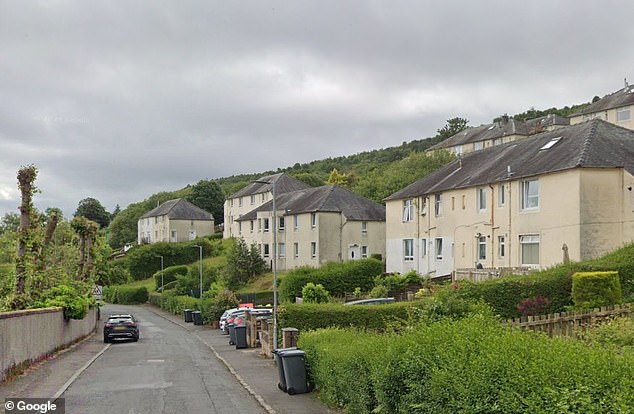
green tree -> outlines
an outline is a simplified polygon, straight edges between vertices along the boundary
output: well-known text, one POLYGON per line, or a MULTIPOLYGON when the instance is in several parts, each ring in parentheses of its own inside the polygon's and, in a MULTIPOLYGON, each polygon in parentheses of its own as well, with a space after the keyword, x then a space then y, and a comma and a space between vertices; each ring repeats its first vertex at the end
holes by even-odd
POLYGON ((232 244, 227 253, 227 263, 225 271, 225 277, 228 287, 234 288, 244 284, 251 280, 256 276, 262 274, 266 268, 266 264, 258 252, 254 243, 249 248, 244 239, 240 238, 235 240, 232 244))
POLYGON ((89 197, 84 199, 79 202, 78 207, 73 217, 83 217, 87 219, 98 223, 100 227, 107 227, 111 220, 111 214, 108 212, 106 210, 98 200, 89 197))
POLYGON ((20 224, 20 216, 16 213, 6 213, 0 220, 0 235, 6 232, 17 232, 20 224))
POLYGON ((467 119, 458 117, 453 117, 455 118, 448 119, 445 125, 441 128, 437 130, 437 138, 444 140, 466 129, 469 121, 467 119))
POLYGON ((217 224, 224 222, 224 203, 225 197, 222 189, 214 180, 200 180, 197 184, 192 186, 190 194, 186 198, 190 202, 206 211, 211 212, 214 217, 214 222, 217 224))

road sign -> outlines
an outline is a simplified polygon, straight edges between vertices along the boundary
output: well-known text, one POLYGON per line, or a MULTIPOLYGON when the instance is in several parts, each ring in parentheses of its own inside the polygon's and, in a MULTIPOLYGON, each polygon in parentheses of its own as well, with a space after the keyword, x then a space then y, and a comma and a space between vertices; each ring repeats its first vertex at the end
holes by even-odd
POLYGON ((97 285, 96 285, 93 287, 92 294, 96 299, 100 300, 102 299, 103 291, 103 286, 97 285))

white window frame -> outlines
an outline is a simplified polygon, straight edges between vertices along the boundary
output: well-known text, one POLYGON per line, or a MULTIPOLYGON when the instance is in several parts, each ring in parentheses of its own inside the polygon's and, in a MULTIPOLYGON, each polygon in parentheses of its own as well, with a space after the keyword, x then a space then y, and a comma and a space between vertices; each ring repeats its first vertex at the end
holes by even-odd
POLYGON ((285 244, 284 242, 280 242, 279 244, 278 242, 278 257, 281 258, 285 258, 286 253, 285 244))
POLYGON ((315 242, 311 242, 311 258, 316 258, 317 256, 317 243, 315 242))
POLYGON ((312 214, 311 212, 311 228, 314 229, 317 227, 317 214, 313 212, 312 214))
POLYGON ((519 236, 520 254, 520 261, 522 266, 535 267, 539 267, 540 263, 540 234, 527 234, 519 236), (526 263, 525 256, 525 252, 525 247, 530 246, 534 246, 537 245, 537 263, 526 263))
POLYGON ((270 247, 268 243, 264 243, 266 244, 263 244, 263 257, 268 258, 270 255, 270 247))
POLYGON ((438 193, 434 195, 435 199, 435 216, 437 217, 442 216, 443 211, 442 206, 442 193, 438 193))
POLYGON ((498 206, 503 208, 506 204, 506 184, 501 182, 498 186, 498 206))
POLYGON ((475 141, 473 145, 474 151, 476 151, 480 150, 484 148, 484 143, 481 141, 475 141))
POLYGON ((486 187, 479 187, 476 189, 477 193, 477 208, 479 212, 481 212, 486 211, 487 207, 487 196, 486 187))
POLYGON ((368 256, 368 246, 366 245, 362 245, 361 248, 361 257, 363 258, 367 258, 368 256))
POLYGON ((424 238, 423 237, 420 241, 420 245, 421 257, 424 258, 427 254, 427 240, 424 238))
POLYGON ((443 258, 443 239, 441 238, 435 238, 435 252, 436 260, 442 260, 443 258))
POLYGON ((487 258, 486 246, 487 244, 487 237, 485 236, 479 236, 478 239, 478 250, 477 257, 478 255, 478 260, 486 260, 487 258))
POLYGON ((412 239, 403 239, 403 255, 404 261, 413 261, 414 259, 414 240, 412 239))
POLYGON ((506 236, 498 236, 498 256, 500 259, 505 258, 506 254, 506 236))
POLYGON ((243 207, 243 197, 239 197, 239 207, 243 207))
POLYGON ((294 215, 294 229, 295 231, 299 230, 299 217, 298 215, 294 215))
POLYGON ((616 121, 619 122, 629 122, 631 119, 631 110, 629 106, 628 107, 624 107, 616 109, 616 121))
POLYGON ((278 223, 278 230, 279 232, 283 232, 285 229, 285 217, 282 216, 278 218, 279 222, 278 223))
POLYGON ((252 219, 250 222, 250 233, 253 233, 254 231, 254 222, 252 219))
POLYGON ((413 199, 405 199, 407 200, 403 200, 403 210, 402 221, 405 222, 411 222, 413 219, 413 199))
POLYGON ((297 258, 299 257, 299 244, 298 242, 294 242, 294 257, 297 258))
POLYGON ((263 221, 263 231, 264 233, 268 233, 270 229, 270 222, 268 218, 264 218, 263 221))
POLYGON ((521 180, 521 209, 524 211, 528 211, 535 210, 539 209, 539 179, 521 180), (531 194, 531 192, 536 192, 536 194, 531 194))
POLYGON ((365 235, 368 231, 368 222, 364 220, 364 221, 361 222, 361 233, 365 235))
POLYGON ((255 205, 256 196, 255 195, 251 195, 250 199, 250 203, 251 205, 255 205))

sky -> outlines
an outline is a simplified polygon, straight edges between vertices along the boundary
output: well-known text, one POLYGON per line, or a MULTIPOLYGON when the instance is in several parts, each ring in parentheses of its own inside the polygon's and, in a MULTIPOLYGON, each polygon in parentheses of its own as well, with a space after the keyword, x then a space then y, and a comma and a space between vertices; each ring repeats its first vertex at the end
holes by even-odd
POLYGON ((634 2, 627 0, 533 0, 478 0, 398 1, 349 0, 131 1, 0 0, 0 217, 17 210, 20 200, 16 177, 19 166, 34 164, 38 170, 36 208, 60 207, 69 218, 82 198, 97 198, 108 211, 142 200, 157 192, 176 190, 205 179, 268 171, 310 161, 399 145, 405 141, 430 137, 452 117, 468 118, 470 126, 488 123, 501 114, 578 104, 623 88, 626 77, 634 84, 634 54, 630 43, 634 37, 634 2))

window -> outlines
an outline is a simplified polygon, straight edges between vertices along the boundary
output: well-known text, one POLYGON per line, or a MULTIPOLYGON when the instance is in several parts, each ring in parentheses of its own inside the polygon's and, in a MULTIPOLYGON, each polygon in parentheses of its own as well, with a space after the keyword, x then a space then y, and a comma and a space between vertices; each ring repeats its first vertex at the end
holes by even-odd
POLYGON ((495 138, 493 141, 493 145, 495 146, 499 145, 503 143, 502 138, 495 138))
POLYGON ((230 207, 234 207, 234 199, 231 199, 230 202, 230 207))
POLYGON ((532 180, 526 180, 521 183, 521 204, 522 210, 533 209, 537 209, 539 206, 539 183, 537 179, 532 180))
POLYGON ((539 265, 539 249, 540 239, 539 235, 520 235, 521 260, 521 264, 531 266, 539 265))
POLYGON ((403 201, 403 222, 409 222, 413 220, 413 201, 412 199, 408 199, 403 201))
POLYGON ((414 259, 414 252, 413 239, 404 239, 403 242, 404 260, 407 261, 413 261, 414 259))
POLYGON ((254 231, 254 222, 252 219, 250 222, 250 232, 253 233, 254 231))
POLYGON ((263 244, 263 249, 264 253, 263 256, 265 257, 269 257, 270 254, 269 249, 269 244, 263 244))
POLYGON ((368 246, 361 246, 361 257, 363 258, 367 258, 368 256, 368 246))
POLYGON ((617 109, 617 122, 623 122, 631 120, 630 107, 624 107, 626 108, 621 108, 617 109))
POLYGON ((441 260, 442 260, 443 250, 443 239, 441 238, 436 238, 435 241, 435 249, 436 259, 441 260))
POLYGON ((264 228, 263 231, 265 232, 269 232, 269 220, 270 219, 266 218, 264 219, 263 220, 264 224, 264 228))
POLYGON ((421 257, 425 257, 427 254, 427 242, 425 238, 421 239, 420 245, 421 257))
POLYGON ((462 208, 463 210, 466 209, 466 195, 463 194, 462 197, 462 208))
POLYGON ((311 213, 311 226, 313 229, 316 228, 317 222, 317 217, 316 213, 311 213))
POLYGON ((238 230, 239 234, 242 234, 242 222, 238 222, 238 230))
POLYGON ((171 241, 173 242, 177 242, 177 231, 175 230, 171 230, 171 241))
POLYGON ((561 140, 561 137, 557 137, 552 139, 541 147, 540 146, 540 150, 549 150, 561 140))
POLYGON ((278 228, 280 232, 284 231, 285 229, 285 218, 283 217, 279 217, 279 226, 278 228))
POLYGON ((311 256, 312 258, 316 258, 317 254, 317 246, 316 242, 311 242, 311 256))
POLYGON ((262 193, 261 196, 261 200, 263 204, 265 202, 267 198, 266 193, 262 193))
POLYGON ((504 258, 505 256, 505 236, 498 236, 498 254, 499 258, 504 258))
POLYGON ((262 254, 262 244, 258 244, 258 252, 261 256, 262 254))
POLYGON ((505 184, 499 184, 498 187, 498 206, 500 206, 501 207, 505 205, 506 188, 505 184))
POLYGON ((258 232, 261 232, 262 230, 262 219, 258 219, 258 232))
POLYGON ((452 196, 451 199, 451 210, 454 211, 455 209, 455 197, 452 196))
POLYGON ((481 236, 479 237, 478 238, 478 260, 486 260, 486 236, 481 236))
POLYGON ((477 142, 475 142, 474 145, 474 151, 477 151, 482 149, 483 147, 483 142, 481 141, 477 142))
POLYGON ((251 195, 250 200, 251 205, 254 205, 255 203, 256 197, 255 195, 251 195))
POLYGON ((286 255, 285 248, 285 243, 278 243, 278 257, 281 258, 285 258, 285 253, 286 255))
POLYGON ((299 228, 299 217, 298 215, 294 215, 294 230, 298 230, 299 228))
POLYGON ((463 149, 462 145, 458 145, 454 147, 454 151, 456 155, 460 155, 463 154, 463 149))
POLYGON ((361 230, 362 234, 367 234, 367 226, 368 222, 366 221, 362 221, 361 224, 361 230))
POLYGON ((441 194, 435 194, 435 216, 441 216, 442 214, 442 201, 441 194))
POLYGON ((243 205, 243 199, 241 196, 239 199, 239 207, 242 207, 243 205))
POLYGON ((487 201, 486 189, 485 187, 481 187, 477 189, 477 206, 479 211, 487 210, 486 209, 487 205, 486 201, 487 201))
POLYGON ((421 200, 421 211, 420 211, 422 216, 426 215, 427 213, 427 199, 426 197, 422 197, 421 200))
POLYGON ((299 244, 300 243, 296 242, 294 244, 294 257, 297 258, 299 257, 299 244))

